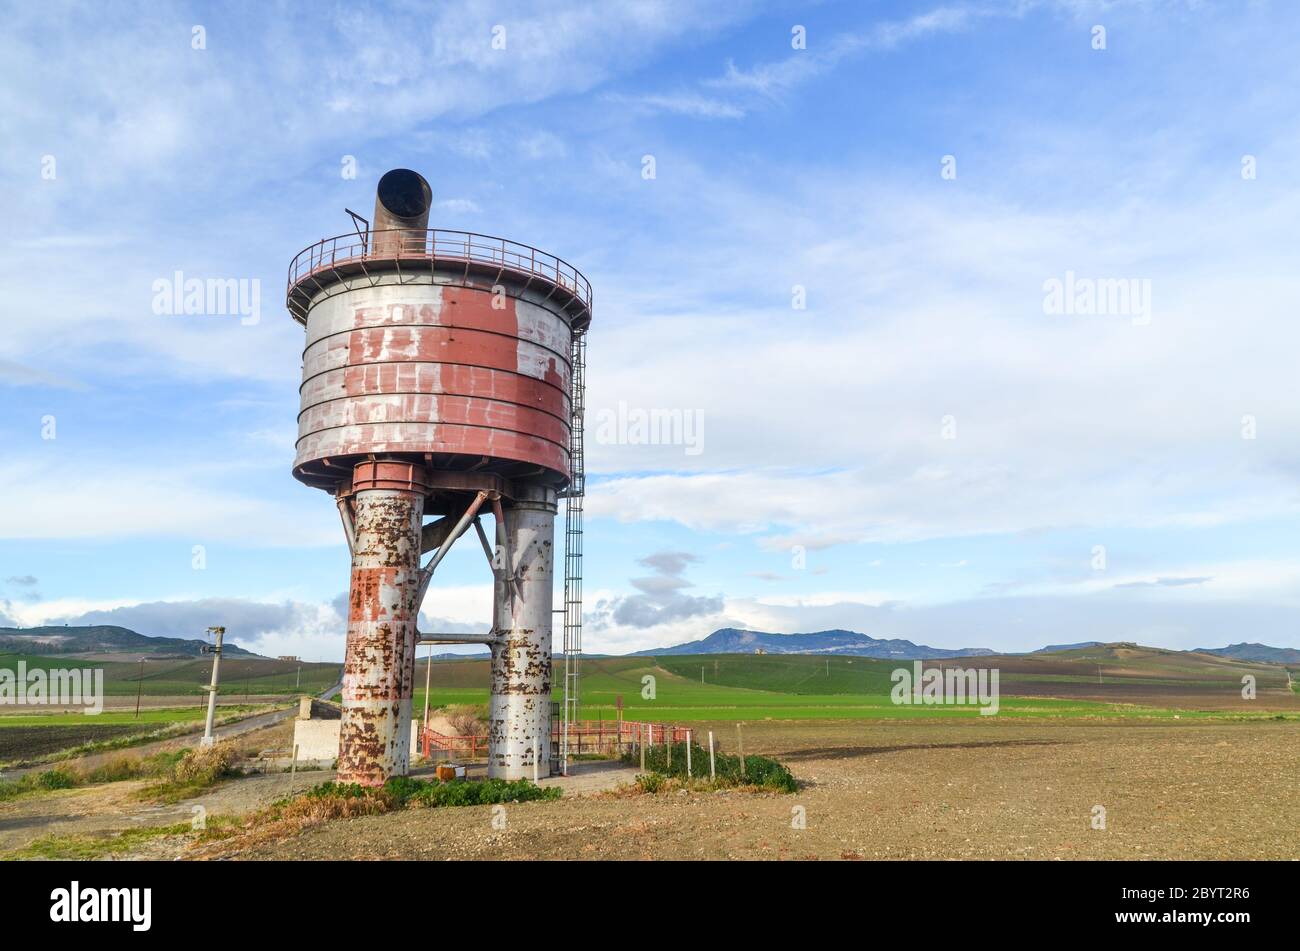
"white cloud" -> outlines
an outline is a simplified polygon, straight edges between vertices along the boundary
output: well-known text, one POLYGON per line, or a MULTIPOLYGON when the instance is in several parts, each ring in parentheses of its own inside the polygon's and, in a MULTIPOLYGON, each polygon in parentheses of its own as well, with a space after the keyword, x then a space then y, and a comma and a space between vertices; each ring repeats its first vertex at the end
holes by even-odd
POLYGON ((592 514, 627 521, 667 519, 698 529, 758 534, 773 549, 873 540, 905 540, 1074 526, 1217 526, 1300 512, 1293 482, 1300 469, 1300 409, 1289 394, 1300 330, 1287 304, 1300 290, 1287 256, 1289 219, 1300 211, 1300 195, 1282 188, 1261 205, 1230 175, 1199 184, 1195 198, 1144 199, 1116 207, 1109 196, 1075 206, 1062 199, 1030 214, 1013 197, 878 184, 878 177, 804 178, 783 192, 762 192, 756 183, 677 164, 678 185, 656 185, 666 215, 690 215, 699 232, 681 246, 633 245, 624 256, 656 282, 611 274, 589 360, 588 424, 617 405, 698 413, 704 437, 696 456, 682 446, 603 442, 594 429, 586 447, 592 514), (1066 272, 1150 279, 1155 303, 1150 325, 1124 318, 1045 315, 1042 282, 1066 272), (789 306, 795 283, 807 290, 807 311, 789 306), (1242 439, 1246 416, 1257 422, 1257 438, 1242 439), (941 427, 951 415, 956 438, 945 440, 941 427))
MULTIPOLYGON (((157 600, 61 598, 44 602, 22 603, 0 602, 0 627, 9 619, 16 626, 103 624, 122 626, 148 636, 199 638, 210 625, 225 625, 229 639, 244 648, 266 656, 295 655, 315 661, 342 661, 346 640, 347 619, 346 593, 328 602, 286 598, 192 597, 181 594, 157 600)), ((435 582, 428 594, 420 619, 420 630, 425 633, 449 632, 478 633, 490 630, 492 589, 490 584, 440 586, 435 582)))
POLYGON ((442 200, 435 203, 435 207, 440 211, 453 214, 476 214, 482 210, 473 200, 460 198, 442 200))
POLYGON ((65 457, 46 462, 0 462, 0 496, 23 500, 21 505, 10 505, 0 526, 0 539, 106 538, 125 539, 162 535, 192 539, 194 545, 220 540, 233 540, 252 545, 318 546, 338 544, 341 537, 336 514, 325 497, 303 490, 301 504, 290 508, 250 486, 239 492, 239 468, 214 463, 204 466, 118 464, 98 467, 85 463, 71 466, 65 457))

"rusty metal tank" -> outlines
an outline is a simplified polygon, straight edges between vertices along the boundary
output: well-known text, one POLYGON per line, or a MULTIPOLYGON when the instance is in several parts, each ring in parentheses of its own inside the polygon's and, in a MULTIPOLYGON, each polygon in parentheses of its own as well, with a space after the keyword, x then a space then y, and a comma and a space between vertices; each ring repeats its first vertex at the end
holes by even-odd
POLYGON ((295 474, 304 483, 329 489, 358 461, 373 456, 409 458, 441 470, 484 472, 563 485, 569 478, 570 351, 574 332, 590 323, 591 286, 575 268, 552 255, 502 238, 426 228, 430 197, 428 182, 416 173, 399 168, 381 178, 376 201, 375 226, 367 232, 326 239, 299 253, 290 267, 287 302, 291 314, 306 327, 295 474))

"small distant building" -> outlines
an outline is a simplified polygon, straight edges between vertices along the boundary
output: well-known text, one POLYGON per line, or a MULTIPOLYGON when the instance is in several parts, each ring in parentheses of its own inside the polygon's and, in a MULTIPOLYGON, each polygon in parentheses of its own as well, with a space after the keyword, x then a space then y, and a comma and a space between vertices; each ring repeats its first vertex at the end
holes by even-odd
POLYGON ((299 662, 301 657, 294 655, 282 655, 276 658, 278 661, 291 662, 299 662))
POLYGON ((767 653, 766 649, 762 647, 756 647, 754 653, 757 654, 762 655, 767 653))

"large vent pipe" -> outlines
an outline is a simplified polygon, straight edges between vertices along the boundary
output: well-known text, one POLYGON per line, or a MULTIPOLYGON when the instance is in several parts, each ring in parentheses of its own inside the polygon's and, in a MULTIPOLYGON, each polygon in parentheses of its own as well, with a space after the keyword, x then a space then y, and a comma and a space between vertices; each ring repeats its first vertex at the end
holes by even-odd
POLYGON ((373 237, 370 255, 418 254, 424 252, 432 197, 431 187, 423 176, 412 170, 400 168, 385 173, 378 183, 371 230, 373 237))

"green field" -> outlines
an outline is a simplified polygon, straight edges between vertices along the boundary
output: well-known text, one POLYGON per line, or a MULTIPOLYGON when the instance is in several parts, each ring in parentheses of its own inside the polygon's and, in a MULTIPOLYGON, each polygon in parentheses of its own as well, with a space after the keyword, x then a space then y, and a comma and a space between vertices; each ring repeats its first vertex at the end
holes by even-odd
MULTIPOLYGON (((0 669, 17 670, 18 662, 24 662, 28 669, 104 669, 104 692, 107 697, 135 697, 137 692, 146 697, 177 697, 194 696, 197 704, 211 678, 212 658, 148 659, 143 663, 106 660, 91 660, 9 653, 0 653, 0 669)), ((224 657, 221 666, 222 695, 227 699, 249 696, 285 695, 299 693, 319 693, 338 681, 340 664, 302 663, 264 659, 224 657)))
MULTIPOLYGON (((191 722, 200 723, 206 719, 206 707, 193 706, 180 708, 142 708, 137 715, 132 709, 105 711, 95 716, 77 712, 14 714, 0 716, 0 730, 29 727, 71 726, 88 725, 96 727, 142 724, 158 726, 191 722)), ((218 714, 222 718, 267 708, 259 705, 232 704, 219 707, 218 714)))
MULTIPOLYGON (((840 657, 828 658, 803 655, 698 655, 586 659, 582 662, 581 719, 614 719, 620 695, 626 719, 683 722, 737 719, 935 718, 980 717, 974 706, 896 705, 891 700, 891 672, 911 662, 840 657), (654 699, 643 698, 643 677, 654 677, 654 699)), ((1172 665, 1161 678, 1160 658, 1121 659, 1133 669, 1131 677, 1113 670, 1106 676, 1127 693, 1125 702, 1052 696, 1053 689, 1085 687, 1097 678, 1094 658, 1059 660, 1047 659, 973 658, 961 662, 970 666, 995 666, 1002 669, 999 717, 1171 717, 1192 718, 1229 715, 1213 703, 1201 705, 1194 698, 1203 694, 1212 701, 1235 690, 1241 665, 1224 663, 1221 671, 1204 663, 1172 665), (1163 703, 1159 691, 1172 688, 1193 696, 1193 702, 1163 703)), ((487 661, 436 661, 432 669, 430 705, 487 704, 487 661)), ((417 670, 416 712, 423 708, 424 665, 417 670)), ((1231 716, 1270 716, 1276 713, 1249 709, 1231 712, 1231 716)), ((1264 672, 1284 684, 1284 672, 1279 668, 1264 672)), ((555 682, 562 683, 561 658, 556 658, 555 682)))

